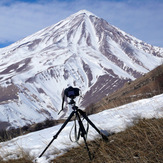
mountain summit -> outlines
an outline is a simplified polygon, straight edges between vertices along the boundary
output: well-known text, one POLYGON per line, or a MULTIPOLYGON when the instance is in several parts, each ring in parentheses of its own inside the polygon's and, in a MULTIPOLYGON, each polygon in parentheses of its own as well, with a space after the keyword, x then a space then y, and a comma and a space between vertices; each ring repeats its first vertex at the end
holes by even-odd
MULTIPOLYGON (((103 19, 98 17, 91 13, 85 10, 82 10, 59 22, 21 40, 7 47, 0 50, 0 93, 0 122, 3 122, 4 127, 11 126, 18 127, 42 121, 46 119, 54 119, 61 118, 56 115, 61 108, 63 90, 69 85, 80 88, 83 97, 79 104, 84 107, 99 100, 107 94, 110 94, 122 86, 127 81, 133 80, 155 68, 156 66, 160 65, 163 58, 163 48, 155 47, 144 42, 111 25, 103 19)), ((72 111, 68 109, 65 109, 62 117, 72 111)))

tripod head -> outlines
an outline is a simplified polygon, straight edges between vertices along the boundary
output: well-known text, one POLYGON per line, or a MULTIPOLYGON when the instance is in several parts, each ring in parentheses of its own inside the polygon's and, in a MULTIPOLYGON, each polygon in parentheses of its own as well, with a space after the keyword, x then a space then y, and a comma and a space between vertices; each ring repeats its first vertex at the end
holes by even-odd
POLYGON ((74 101, 75 100, 71 98, 69 103, 67 104, 74 105, 77 103, 74 101))

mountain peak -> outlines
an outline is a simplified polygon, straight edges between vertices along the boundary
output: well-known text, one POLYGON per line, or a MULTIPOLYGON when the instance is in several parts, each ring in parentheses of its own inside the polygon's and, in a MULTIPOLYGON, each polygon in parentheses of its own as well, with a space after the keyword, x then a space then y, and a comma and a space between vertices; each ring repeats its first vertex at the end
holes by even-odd
POLYGON ((96 16, 95 14, 91 13, 91 12, 84 9, 82 10, 81 10, 74 14, 75 15, 85 14, 89 16, 91 15, 96 16))

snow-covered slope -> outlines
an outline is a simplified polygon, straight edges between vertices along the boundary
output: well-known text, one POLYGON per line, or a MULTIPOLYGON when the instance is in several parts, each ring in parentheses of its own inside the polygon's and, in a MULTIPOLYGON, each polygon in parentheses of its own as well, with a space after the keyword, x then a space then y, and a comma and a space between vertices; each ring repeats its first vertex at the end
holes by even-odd
POLYGON ((17 127, 42 121, 46 119, 55 119, 59 118, 57 114, 61 107, 61 103, 62 99, 61 95, 64 89, 69 85, 81 88, 83 98, 77 105, 86 106, 100 99, 107 94, 111 93, 123 85, 126 81, 134 79, 158 66, 161 62, 163 57, 163 48, 155 47, 143 42, 113 26, 109 24, 104 20, 87 11, 82 10, 59 22, 19 41, 5 48, 0 49, 0 122, 4 123, 4 128, 11 125, 17 127))
MULTIPOLYGON (((6 142, 0 143, 0 154, 1 152, 0 158, 5 160, 6 159, 16 159, 22 156, 23 152, 24 152, 33 158, 33 163, 36 158, 38 163, 47 163, 55 157, 59 156, 65 152, 70 148, 77 146, 77 143, 69 141, 69 133, 73 125, 73 122, 69 122, 59 135, 57 139, 52 143, 41 158, 37 159, 39 155, 40 155, 47 145, 52 139, 54 135, 58 132, 62 124, 46 129, 28 134, 23 136, 18 137, 6 142)), ((163 118, 163 94, 151 98, 142 100, 125 105, 112 109, 106 110, 100 113, 93 115, 89 116, 89 118, 100 130, 104 130, 110 132, 116 133, 122 131, 124 131, 127 127, 132 126, 135 119, 139 119, 144 118, 148 119, 153 118, 163 118)), ((90 126, 88 134, 88 140, 92 140, 101 136, 90 126)), ((86 123, 84 120, 83 123, 86 127, 86 123)), ((82 137, 80 141, 82 143, 82 137)))

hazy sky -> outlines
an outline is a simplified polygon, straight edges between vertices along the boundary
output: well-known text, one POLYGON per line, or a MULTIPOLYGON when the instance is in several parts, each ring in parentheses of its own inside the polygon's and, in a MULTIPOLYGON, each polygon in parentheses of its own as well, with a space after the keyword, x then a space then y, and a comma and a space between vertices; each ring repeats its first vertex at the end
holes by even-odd
POLYGON ((157 46, 163 47, 163 0, 0 0, 0 47, 6 46, 38 31, 50 25, 52 25, 79 11, 80 10, 85 9, 104 19, 109 23, 134 36, 150 44, 157 46))

